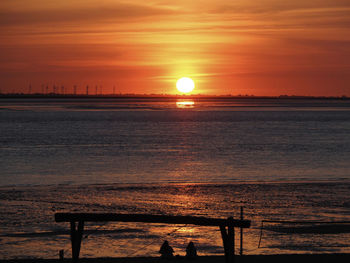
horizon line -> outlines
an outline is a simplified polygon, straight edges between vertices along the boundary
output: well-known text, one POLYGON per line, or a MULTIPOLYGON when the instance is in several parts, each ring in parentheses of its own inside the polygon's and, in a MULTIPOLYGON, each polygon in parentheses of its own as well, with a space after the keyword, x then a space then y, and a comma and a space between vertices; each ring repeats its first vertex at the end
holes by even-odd
POLYGON ((50 93, 46 94, 42 93, 0 93, 0 98, 63 98, 126 98, 185 98, 189 99, 194 98, 257 98, 268 99, 266 98, 275 99, 338 99, 350 99, 347 95, 334 96, 314 95, 285 95, 287 94, 279 95, 265 95, 243 94, 245 95, 239 94, 236 95, 232 94, 211 95, 203 94, 158 94, 154 93, 148 94, 129 93, 109 94, 72 94, 50 93))

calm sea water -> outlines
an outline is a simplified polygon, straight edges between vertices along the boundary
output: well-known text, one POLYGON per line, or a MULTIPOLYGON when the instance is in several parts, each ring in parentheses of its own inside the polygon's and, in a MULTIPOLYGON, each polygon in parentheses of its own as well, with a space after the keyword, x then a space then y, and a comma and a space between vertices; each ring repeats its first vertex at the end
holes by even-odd
MULTIPOLYGON (((69 249, 68 224, 56 224, 53 219, 54 212, 72 211, 168 214, 220 217, 238 216, 240 206, 245 206, 245 217, 252 220, 253 227, 245 232, 245 252, 249 254, 318 252, 350 252, 350 233, 342 233, 322 235, 294 234, 293 235, 264 229, 261 247, 257 247, 262 219, 337 221, 350 219, 350 102, 346 100, 261 100, 253 99, 199 100, 147 99, 33 100, 0 100, 0 230, 0 258, 29 257, 57 258, 58 249, 69 249)), ((101 225, 91 224, 87 226, 88 237, 83 241, 82 257, 156 255, 163 240, 167 238, 177 254, 183 254, 188 241, 195 240, 201 254, 222 254, 222 244, 219 229, 188 226, 114 223, 101 225)))

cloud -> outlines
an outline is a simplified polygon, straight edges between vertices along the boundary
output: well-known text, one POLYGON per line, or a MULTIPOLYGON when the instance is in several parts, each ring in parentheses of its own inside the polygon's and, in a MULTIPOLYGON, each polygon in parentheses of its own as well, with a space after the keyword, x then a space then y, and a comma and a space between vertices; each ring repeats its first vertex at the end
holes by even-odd
POLYGON ((308 1, 300 0, 287 1, 275 0, 261 0, 257 1, 237 0, 227 4, 227 1, 221 1, 217 4, 212 6, 208 11, 214 13, 234 13, 246 15, 247 14, 264 14, 275 13, 290 11, 295 11, 312 10, 316 8, 319 9, 350 8, 350 2, 347 0, 335 0, 331 1, 327 0, 312 0, 308 1))
POLYGON ((118 4, 100 5, 95 6, 91 5, 73 6, 68 6, 46 9, 39 9, 41 8, 27 10, 19 9, 8 9, 2 8, 0 12, 0 26, 11 26, 37 24, 53 24, 62 23, 66 24, 73 23, 82 22, 98 24, 100 22, 124 22, 130 22, 130 21, 152 16, 160 16, 174 13, 175 11, 169 8, 147 5, 138 4, 116 3, 118 4))

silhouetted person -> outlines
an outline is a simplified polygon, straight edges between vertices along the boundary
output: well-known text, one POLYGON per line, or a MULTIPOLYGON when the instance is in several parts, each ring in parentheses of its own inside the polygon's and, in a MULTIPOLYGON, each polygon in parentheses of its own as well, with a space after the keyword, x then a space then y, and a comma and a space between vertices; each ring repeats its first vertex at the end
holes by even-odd
POLYGON ((159 252, 161 254, 161 258, 169 259, 173 258, 173 254, 174 252, 173 248, 169 245, 168 241, 165 240, 160 249, 159 252))
POLYGON ((192 241, 190 242, 189 243, 186 249, 186 258, 189 259, 196 259, 197 257, 197 251, 195 247, 193 242, 192 241))

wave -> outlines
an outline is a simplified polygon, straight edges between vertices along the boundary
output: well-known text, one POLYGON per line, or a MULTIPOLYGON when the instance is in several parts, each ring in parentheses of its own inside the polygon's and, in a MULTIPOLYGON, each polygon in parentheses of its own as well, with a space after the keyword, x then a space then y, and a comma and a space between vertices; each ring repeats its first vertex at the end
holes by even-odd
MULTIPOLYGON (((30 237, 48 237, 53 236, 70 235, 70 231, 68 230, 57 230, 53 231, 32 232, 20 233, 11 233, 1 234, 0 237, 25 237, 23 238, 30 237)), ((84 235, 88 235, 92 234, 97 235, 114 234, 138 234, 146 232, 145 230, 139 229, 127 228, 129 229, 117 229, 107 230, 109 229, 96 230, 90 229, 92 230, 84 230, 84 235)), ((135 238, 135 235, 132 235, 128 237, 131 238, 135 238)), ((125 235, 123 235, 123 238, 126 238, 125 235)), ((146 235, 149 236, 151 235, 146 235)))

